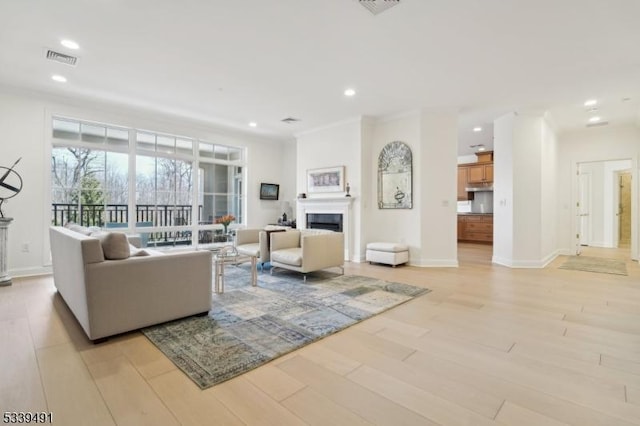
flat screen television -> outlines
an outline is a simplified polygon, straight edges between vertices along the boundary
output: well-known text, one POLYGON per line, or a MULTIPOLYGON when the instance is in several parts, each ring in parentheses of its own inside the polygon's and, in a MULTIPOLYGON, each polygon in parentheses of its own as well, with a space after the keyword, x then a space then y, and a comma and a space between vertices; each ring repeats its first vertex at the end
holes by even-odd
POLYGON ((260 190, 260 200, 278 200, 279 194, 279 185, 277 184, 265 183, 261 183, 260 190))

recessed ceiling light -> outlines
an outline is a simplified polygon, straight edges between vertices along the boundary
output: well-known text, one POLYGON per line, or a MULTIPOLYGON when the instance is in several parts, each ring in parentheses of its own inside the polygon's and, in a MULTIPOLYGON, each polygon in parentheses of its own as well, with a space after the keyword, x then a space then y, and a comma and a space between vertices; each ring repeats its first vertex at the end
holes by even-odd
POLYGON ((486 147, 482 146, 478 148, 478 151, 485 151, 486 149, 486 147))
POLYGON ((75 50, 79 49, 79 44, 72 40, 65 39, 61 41, 61 43, 63 46, 73 50, 75 50))
POLYGON ((593 99, 585 101, 584 106, 593 106, 597 104, 597 100, 593 99))
POLYGON ((601 119, 601 117, 597 116, 596 116, 589 118, 589 120, 588 121, 592 123, 599 122, 601 119))
POLYGON ((353 89, 347 89, 344 91, 344 95, 350 97, 354 96, 356 93, 357 92, 353 89))
POLYGON ((482 128, 480 127, 474 127, 473 130, 475 132, 481 132, 482 130, 482 128))
POLYGON ((51 79, 57 82, 63 82, 61 83, 67 82, 67 81, 66 77, 59 75, 52 75, 51 79))
POLYGON ((257 123, 255 122, 250 122, 249 125, 251 127, 257 127, 257 123))

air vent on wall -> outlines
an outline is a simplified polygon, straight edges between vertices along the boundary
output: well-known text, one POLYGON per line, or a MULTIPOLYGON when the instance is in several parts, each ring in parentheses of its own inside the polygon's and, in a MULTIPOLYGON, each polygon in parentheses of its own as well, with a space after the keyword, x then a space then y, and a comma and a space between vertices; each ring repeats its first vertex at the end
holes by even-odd
POLYGON ((601 121, 603 122, 591 123, 587 124, 586 127, 596 127, 605 126, 609 124, 607 121, 601 121))
POLYGON ((398 4, 399 4, 400 0, 359 0, 359 3, 363 6, 373 14, 376 15, 398 4))
POLYGON ((46 58, 53 61, 72 66, 76 66, 77 64, 78 58, 73 56, 54 51, 50 49, 46 49, 46 58))
POLYGON ((288 117, 281 120, 281 121, 288 124, 292 124, 301 121, 300 119, 291 117, 288 117))

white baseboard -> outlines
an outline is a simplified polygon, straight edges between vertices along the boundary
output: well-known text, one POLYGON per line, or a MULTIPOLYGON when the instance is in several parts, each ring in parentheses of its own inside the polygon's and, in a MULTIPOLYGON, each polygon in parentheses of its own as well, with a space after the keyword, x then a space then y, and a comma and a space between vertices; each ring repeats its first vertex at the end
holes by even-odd
POLYGON ((540 260, 515 260, 498 257, 492 257, 492 263, 504 266, 511 268, 521 268, 540 269, 545 267, 551 262, 561 253, 558 249, 540 260))
POLYGON ((493 264, 496 264, 512 268, 512 261, 509 259, 499 257, 495 256, 492 256, 492 260, 491 260, 493 264))
POLYGON ((31 268, 21 268, 9 270, 8 272, 11 277, 16 278, 35 276, 44 275, 48 275, 52 273, 52 266, 43 266, 45 267, 31 268))
POLYGON ((559 254, 559 250, 557 250, 553 252, 549 254, 549 255, 542 259, 542 264, 541 268, 543 268, 547 266, 550 263, 557 258, 559 254))
POLYGON ((459 267, 458 259, 421 259, 417 260, 415 259, 410 259, 409 265, 413 266, 422 267, 459 267))
POLYGON ((351 260, 352 262, 359 263, 364 263, 366 261, 365 256, 354 256, 351 260))

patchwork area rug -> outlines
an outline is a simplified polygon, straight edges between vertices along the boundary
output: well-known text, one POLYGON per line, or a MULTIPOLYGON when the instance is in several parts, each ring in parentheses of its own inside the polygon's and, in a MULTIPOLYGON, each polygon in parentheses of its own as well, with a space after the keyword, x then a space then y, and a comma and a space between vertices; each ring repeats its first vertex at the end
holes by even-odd
POLYGON ((571 256, 558 268, 563 269, 601 273, 621 275, 628 275, 625 262, 620 260, 582 256, 571 256))
POLYGON ((239 375, 278 357, 430 291, 424 288, 359 276, 343 276, 323 271, 309 274, 305 284, 300 274, 280 270, 272 276, 267 273, 258 273, 258 287, 251 287, 249 269, 247 265, 225 267, 225 293, 213 295, 213 307, 208 316, 192 317, 145 328, 141 332, 196 383, 204 389, 239 375))

